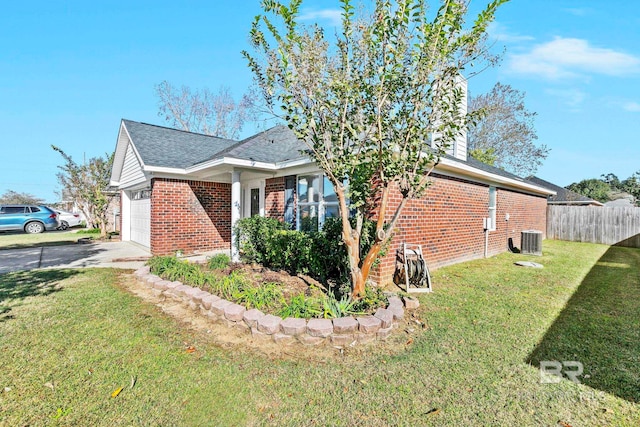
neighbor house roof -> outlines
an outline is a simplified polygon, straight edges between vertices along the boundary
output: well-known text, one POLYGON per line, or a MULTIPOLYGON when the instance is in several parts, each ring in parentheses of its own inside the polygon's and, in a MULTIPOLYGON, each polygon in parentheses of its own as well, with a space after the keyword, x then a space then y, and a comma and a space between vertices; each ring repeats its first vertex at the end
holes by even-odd
POLYGON ((541 186, 552 190, 556 192, 556 195, 549 197, 548 202, 550 204, 567 205, 604 206, 601 202, 595 200, 549 182, 534 176, 529 178, 526 180, 541 186))

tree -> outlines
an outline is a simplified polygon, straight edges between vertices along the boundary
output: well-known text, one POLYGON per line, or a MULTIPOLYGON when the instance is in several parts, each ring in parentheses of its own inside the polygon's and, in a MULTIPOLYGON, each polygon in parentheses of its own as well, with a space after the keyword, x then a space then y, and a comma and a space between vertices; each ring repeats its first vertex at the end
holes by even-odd
POLYGON ((470 98, 469 110, 478 114, 480 119, 470 127, 468 135, 468 147, 472 156, 481 161, 489 159, 491 164, 520 176, 526 176, 533 175, 537 169, 547 157, 550 150, 544 144, 536 145, 537 136, 534 126, 535 112, 531 112, 526 109, 524 102, 525 93, 498 82, 489 93, 470 98))
POLYGON ((40 205, 44 204, 44 200, 33 195, 28 193, 24 193, 16 192, 11 190, 7 190, 0 198, 0 204, 19 204, 40 205))
POLYGON ((610 200, 611 187, 605 182, 599 179, 594 178, 583 180, 577 183, 573 183, 566 187, 568 189, 582 195, 601 202, 603 203, 610 200))
POLYGON ((629 194, 633 196, 636 205, 640 205, 640 171, 637 171, 628 178, 622 181, 619 186, 618 189, 629 194))
POLYGON ((100 228, 102 237, 106 235, 108 212, 109 205, 115 194, 108 191, 110 177, 113 160, 113 154, 105 154, 105 157, 97 157, 89 159, 88 163, 79 165, 61 149, 52 145, 53 149, 61 154, 66 164, 57 167, 61 170, 57 176, 63 188, 63 192, 75 203, 84 214, 89 226, 93 228, 100 228))
POLYGON ((319 26, 303 27, 298 24, 301 0, 292 0, 288 6, 274 0, 262 0, 264 14, 256 17, 249 35, 256 54, 243 52, 262 92, 266 105, 274 115, 282 117, 299 138, 308 145, 310 156, 323 171, 334 187, 337 196, 342 224, 342 237, 347 250, 354 297, 362 295, 370 270, 380 251, 389 240, 407 201, 422 196, 428 187, 430 173, 441 155, 460 133, 469 120, 459 108, 465 94, 459 84, 459 73, 474 61, 492 64, 495 59, 484 49, 487 25, 493 20, 496 9, 506 0, 494 0, 478 16, 471 28, 464 28, 467 2, 462 0, 444 0, 431 21, 428 17, 426 0, 376 0, 370 17, 356 18, 351 0, 341 0, 342 29, 334 45, 330 44, 319 26), (364 218, 373 213, 377 215, 375 241, 366 254, 359 254, 364 218), (389 202, 392 191, 399 191, 401 198, 398 203, 389 202), (436 141, 433 151, 429 146, 431 140, 436 141), (349 216, 355 210, 352 223, 349 216))
POLYGON ((609 185, 611 189, 616 190, 622 190, 622 188, 621 183, 619 179, 616 175, 612 173, 607 173, 609 174, 604 175, 606 174, 601 175, 601 180, 609 185))
POLYGON ((206 88, 200 90, 192 91, 188 86, 182 86, 179 90, 166 81, 155 86, 155 92, 159 99, 159 111, 158 115, 162 117, 174 127, 187 131, 226 138, 237 139, 246 121, 253 118, 252 108, 253 104, 252 98, 245 94, 239 102, 235 101, 228 87, 221 86, 216 94, 206 88))

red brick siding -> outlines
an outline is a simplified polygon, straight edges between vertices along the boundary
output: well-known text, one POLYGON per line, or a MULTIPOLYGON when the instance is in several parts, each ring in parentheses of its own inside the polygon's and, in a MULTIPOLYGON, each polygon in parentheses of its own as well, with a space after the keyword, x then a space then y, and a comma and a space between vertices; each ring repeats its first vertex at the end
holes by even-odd
MULTIPOLYGON (((383 284, 390 282, 394 273, 396 251, 403 242, 422 245, 424 255, 430 269, 454 263, 483 257, 485 238, 483 228, 483 218, 488 217, 489 186, 459 179, 434 175, 424 198, 408 202, 404 208, 386 255, 380 262, 379 267, 373 271, 370 278, 374 281, 383 284)), ((533 196, 497 188, 497 230, 489 233, 488 254, 492 255, 507 251, 507 237, 513 237, 515 246, 520 245, 520 232, 524 229, 536 229, 544 232, 546 227, 546 198, 533 196), (506 223, 505 216, 510 213, 510 220, 506 223)), ((400 194, 396 191, 391 196, 387 215, 389 220, 401 199, 400 194)))
POLYGON ((152 180, 151 213, 151 252, 155 255, 170 254, 180 250, 187 254, 204 251, 230 248, 231 234, 231 185, 227 183, 220 183, 156 178, 152 180))
POLYGON ((284 221, 285 197, 285 178, 283 177, 277 178, 267 179, 265 183, 265 216, 268 217, 276 218, 281 221, 284 221))

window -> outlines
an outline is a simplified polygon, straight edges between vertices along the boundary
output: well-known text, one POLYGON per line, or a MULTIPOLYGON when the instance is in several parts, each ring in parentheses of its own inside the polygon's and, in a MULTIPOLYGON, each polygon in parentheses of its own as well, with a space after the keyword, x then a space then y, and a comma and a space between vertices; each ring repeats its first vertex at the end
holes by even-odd
POLYGON ((285 178, 285 204, 284 221, 289 224, 294 224, 295 214, 295 202, 294 204, 296 177, 294 176, 289 176, 285 178))
POLYGON ((132 200, 140 200, 147 199, 151 198, 151 190, 140 190, 132 192, 131 197, 132 200))
POLYGON ((36 207, 32 206, 30 207, 31 213, 41 212, 40 211, 40 209, 36 207))
POLYGON ((492 231, 496 231, 496 216, 497 208, 496 187, 489 187, 489 204, 488 208, 490 224, 488 229, 492 231))
POLYGON ((23 206, 16 206, 18 207, 12 206, 7 206, 3 208, 3 212, 1 213, 8 214, 21 214, 25 213, 25 207, 23 206))
POLYGON ((252 216, 256 216, 260 214, 260 189, 258 188, 252 188, 250 191, 250 215, 252 216))
POLYGON ((338 200, 333 186, 327 177, 320 175, 306 175, 298 177, 298 213, 297 228, 301 231, 309 232, 321 229, 325 219, 339 216, 338 200))

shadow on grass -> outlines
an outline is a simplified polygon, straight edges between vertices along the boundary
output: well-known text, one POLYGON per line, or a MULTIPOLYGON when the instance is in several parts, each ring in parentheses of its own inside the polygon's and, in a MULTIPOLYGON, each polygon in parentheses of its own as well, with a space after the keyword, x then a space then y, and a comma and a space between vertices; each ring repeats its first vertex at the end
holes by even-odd
POLYGON ((22 304, 26 298, 30 297, 47 296, 61 290, 60 282, 81 272, 75 270, 42 270, 38 271, 28 271, 8 273, 0 275, 0 323, 14 318, 10 313, 13 308, 22 304))
POLYGON ((585 385, 617 396, 631 402, 640 403, 640 249, 617 247, 611 247, 598 261, 589 272, 538 345, 528 357, 527 362, 539 367, 541 361, 576 361, 582 363, 585 371, 577 378, 585 385))

